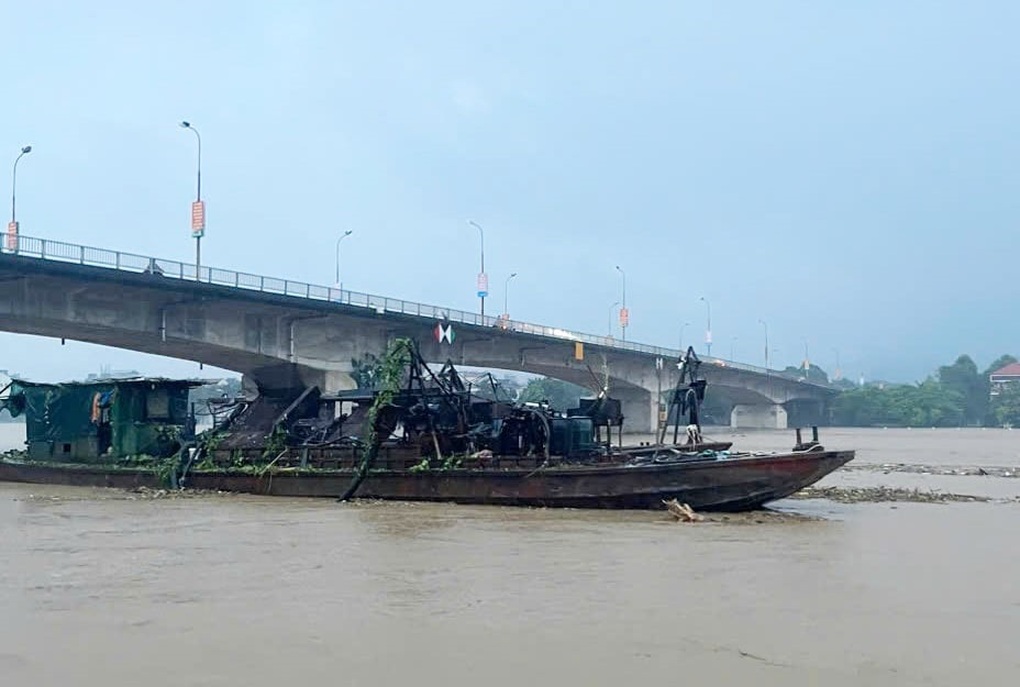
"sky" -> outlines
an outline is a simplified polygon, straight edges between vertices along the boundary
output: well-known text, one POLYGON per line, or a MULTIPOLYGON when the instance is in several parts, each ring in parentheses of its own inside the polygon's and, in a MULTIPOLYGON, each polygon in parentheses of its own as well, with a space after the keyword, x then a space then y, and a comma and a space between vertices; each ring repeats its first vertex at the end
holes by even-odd
MULTIPOLYGON (((468 310, 478 308, 479 233, 468 220, 484 226, 490 314, 502 310, 505 278, 516 271, 506 296, 512 318, 596 334, 607 333, 626 276, 627 340, 667 346, 692 343, 702 354, 710 306, 714 355, 763 365, 766 327, 772 367, 811 362, 853 378, 915 381, 966 352, 983 367, 1002 353, 1020 354, 1020 319, 1010 317, 1020 286, 1013 274, 1020 209, 1020 44, 1015 40, 1020 4, 1013 1, 864 0, 684 1, 294 1, 286 3, 8 0, 0 4, 0 79, 6 95, 0 113, 0 161, 31 144, 18 169, 18 215, 22 234, 184 260, 195 255, 189 226, 195 179, 195 138, 176 124, 186 118, 201 132, 203 191, 208 217, 202 264, 325 284, 334 283, 336 239, 346 231, 340 265, 345 288, 468 310)), ((0 333, 0 367, 39 379, 77 378, 104 367, 185 376, 212 373, 196 365, 79 343, 0 333)))

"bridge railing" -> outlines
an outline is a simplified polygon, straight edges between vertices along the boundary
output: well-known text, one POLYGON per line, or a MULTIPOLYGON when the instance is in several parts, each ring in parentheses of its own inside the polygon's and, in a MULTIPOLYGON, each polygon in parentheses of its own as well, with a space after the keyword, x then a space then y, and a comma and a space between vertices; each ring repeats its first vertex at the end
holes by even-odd
MULTIPOLYGON (((193 281, 272 294, 372 309, 378 312, 398 313, 430 320, 443 320, 470 325, 502 328, 509 331, 647 354, 674 360, 680 356, 680 350, 620 340, 612 337, 587 334, 549 326, 485 316, 476 313, 303 282, 206 266, 196 269, 195 264, 20 235, 16 237, 6 237, 2 253, 53 261, 113 269, 133 273, 149 273, 166 278, 193 281)), ((712 358, 705 361, 718 366, 790 379, 794 378, 782 372, 719 358, 712 358)), ((827 385, 796 378, 801 383, 827 388, 827 385)))

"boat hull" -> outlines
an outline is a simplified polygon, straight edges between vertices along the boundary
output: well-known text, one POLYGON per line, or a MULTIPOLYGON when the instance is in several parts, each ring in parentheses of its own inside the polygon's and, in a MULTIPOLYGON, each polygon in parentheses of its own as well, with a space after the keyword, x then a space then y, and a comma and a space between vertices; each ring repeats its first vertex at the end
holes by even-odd
MULTIPOLYGON (((355 494, 357 498, 547 507, 660 509, 663 501, 674 498, 699 510, 734 511, 752 510, 805 488, 854 458, 853 451, 816 451, 801 453, 683 461, 633 466, 556 466, 543 469, 458 469, 415 472, 390 470, 372 471, 355 494)), ((261 473, 236 470, 210 470, 189 473, 186 481, 189 488, 279 496, 308 497, 336 497, 345 492, 352 482, 353 470, 282 470, 261 473)), ((165 486, 151 470, 72 466, 0 461, 0 481, 129 488, 165 486)))

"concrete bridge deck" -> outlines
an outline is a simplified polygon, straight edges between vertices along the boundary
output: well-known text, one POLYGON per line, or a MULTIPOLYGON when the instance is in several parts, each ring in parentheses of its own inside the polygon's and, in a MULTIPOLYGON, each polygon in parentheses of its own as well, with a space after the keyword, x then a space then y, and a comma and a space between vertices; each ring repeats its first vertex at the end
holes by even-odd
MULTIPOLYGON (((678 350, 519 321, 509 321, 455 309, 307 283, 187 263, 21 235, 0 254, 0 330, 73 339, 201 362, 240 372, 263 389, 314 384, 328 390, 350 387, 351 360, 382 350, 389 337, 408 336, 418 340, 427 359, 439 362, 450 358, 459 364, 532 372, 589 386, 593 370, 608 370, 612 394, 622 399, 629 424, 637 430, 655 426, 658 388, 669 389, 675 384, 678 350), (435 332, 438 322, 452 328, 455 336, 436 338, 435 332)), ((733 401, 732 423, 736 426, 786 427, 787 408, 811 408, 821 414, 834 389, 752 365, 714 358, 701 367, 712 389, 722 389, 733 401)))

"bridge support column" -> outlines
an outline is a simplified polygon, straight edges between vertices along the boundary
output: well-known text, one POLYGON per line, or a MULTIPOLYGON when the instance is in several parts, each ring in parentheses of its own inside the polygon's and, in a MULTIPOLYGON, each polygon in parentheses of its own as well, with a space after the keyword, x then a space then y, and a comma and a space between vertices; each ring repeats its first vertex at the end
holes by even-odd
POLYGON ((786 429, 788 425, 786 409, 782 405, 776 404, 763 404, 761 405, 735 405, 731 412, 731 420, 730 424, 732 428, 786 429))
POLYGON ((827 405, 824 401, 818 400, 805 399, 786 402, 789 425, 796 427, 803 427, 827 425, 829 415, 827 405))
POLYGON ((655 433, 657 426, 657 416, 658 408, 654 392, 641 389, 618 389, 612 391, 610 395, 620 400, 621 404, 621 410, 624 416, 624 432, 629 433, 636 433, 640 434, 655 433))
POLYGON ((327 393, 334 393, 338 391, 357 389, 357 384, 352 376, 349 372, 340 370, 328 370, 324 372, 324 387, 323 391, 327 393))
POLYGON ((242 385, 246 396, 252 397, 260 392, 271 394, 297 394, 310 386, 317 386, 322 393, 334 393, 338 391, 353 389, 357 386, 349 371, 341 369, 318 369, 287 363, 258 368, 245 373, 242 379, 242 385))

